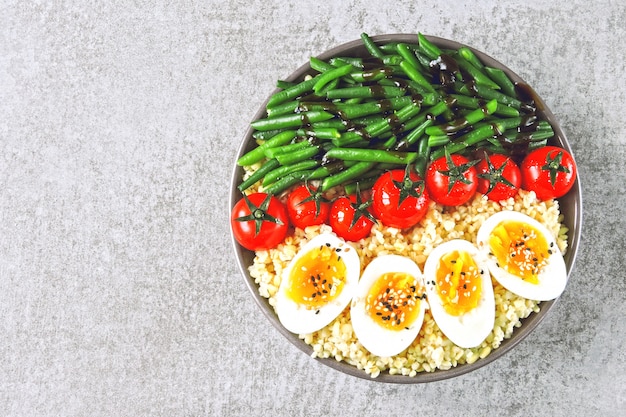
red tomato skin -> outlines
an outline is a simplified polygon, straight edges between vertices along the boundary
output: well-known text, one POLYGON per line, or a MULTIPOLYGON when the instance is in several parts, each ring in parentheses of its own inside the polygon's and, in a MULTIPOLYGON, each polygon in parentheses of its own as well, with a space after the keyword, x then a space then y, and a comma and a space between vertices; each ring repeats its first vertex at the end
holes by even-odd
MULTIPOLYGON (((245 248, 253 251, 270 249, 275 247, 285 239, 289 228, 289 224, 288 215, 285 206, 276 197, 272 196, 267 209, 267 213, 280 220, 282 224, 274 223, 270 221, 264 221, 261 226, 259 233, 256 235, 256 226, 255 221, 239 221, 235 219, 250 215, 250 211, 244 199, 240 199, 233 208, 231 214, 231 226, 235 240, 245 248)), ((264 193, 252 193, 247 197, 255 206, 259 207, 268 195, 264 193)))
MULTIPOLYGON (((372 210, 376 218, 380 220, 383 225, 401 229, 406 229, 415 226, 425 215, 428 211, 430 199, 424 185, 421 188, 422 192, 421 197, 407 196, 402 203, 398 205, 401 190, 394 183, 394 181, 402 183, 405 175, 405 171, 400 169, 386 172, 380 176, 374 185, 372 191, 372 210)), ((415 182, 421 180, 415 172, 411 172, 409 179, 415 182)))
POLYGON ((304 229, 309 226, 323 224, 327 222, 330 209, 330 203, 326 202, 320 202, 320 209, 316 216, 316 208, 315 201, 308 201, 302 204, 301 202, 311 196, 309 189, 304 185, 302 185, 293 190, 289 195, 286 203, 288 215, 291 222, 294 226, 304 229))
MULTIPOLYGON (((430 163, 427 169, 425 177, 426 187, 432 200, 445 206, 456 206, 461 205, 470 200, 475 194, 477 187, 477 173, 474 165, 466 170, 463 176, 470 181, 470 184, 465 184, 459 181, 455 183, 452 189, 448 192, 449 177, 438 171, 443 170, 448 170, 449 168, 445 157, 440 157, 430 163)), ((454 154, 450 156, 454 164, 458 166, 469 162, 469 160, 462 155, 454 154)))
POLYGON ((499 169, 503 164, 507 164, 502 173, 503 177, 516 187, 514 188, 503 183, 499 183, 487 194, 489 187, 489 180, 480 177, 480 174, 489 172, 489 167, 486 159, 482 159, 475 167, 479 176, 477 188, 477 193, 486 194, 489 199, 497 202, 505 200, 516 195, 521 185, 521 171, 517 164, 508 156, 500 154, 493 154, 488 157, 495 169, 499 169))
POLYGON ((561 197, 568 193, 573 186, 577 175, 577 168, 574 159, 565 149, 554 146, 544 146, 533 151, 525 157, 520 166, 522 177, 522 188, 529 191, 534 191, 538 199, 543 201, 561 197), (542 168, 547 164, 548 158, 554 158, 560 153, 562 153, 561 165, 565 167, 570 172, 557 172, 556 179, 554 186, 550 182, 550 171, 542 168))
POLYGON ((356 201, 356 197, 352 195, 348 197, 343 196, 336 199, 331 206, 329 216, 329 223, 334 232, 340 237, 347 241, 357 241, 368 236, 374 224, 371 220, 364 216, 360 216, 353 227, 350 227, 352 223, 356 211, 353 205, 356 201))

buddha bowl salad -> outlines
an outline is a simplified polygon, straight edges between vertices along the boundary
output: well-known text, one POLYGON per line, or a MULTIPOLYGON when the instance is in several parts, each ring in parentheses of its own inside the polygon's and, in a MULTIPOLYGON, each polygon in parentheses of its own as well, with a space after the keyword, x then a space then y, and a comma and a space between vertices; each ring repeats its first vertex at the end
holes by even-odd
POLYGON ((412 376, 425 372, 448 369, 486 357, 519 327, 522 319, 539 310, 541 301, 556 299, 566 287, 567 275, 563 255, 567 248, 567 228, 563 226, 557 199, 570 191, 577 175, 574 159, 564 148, 553 146, 554 127, 538 112, 539 100, 528 85, 513 82, 504 71, 485 65, 468 47, 443 50, 419 33, 413 43, 376 43, 366 34, 361 35, 368 56, 339 56, 324 60, 311 57, 309 74, 297 83, 278 81, 279 91, 267 100, 266 116, 252 122, 255 146, 236 161, 244 173, 238 188, 242 195, 231 210, 231 228, 237 243, 256 254, 248 270, 258 285, 259 294, 268 299, 283 326, 313 348, 313 357, 330 357, 347 362, 375 378, 382 372, 412 376))

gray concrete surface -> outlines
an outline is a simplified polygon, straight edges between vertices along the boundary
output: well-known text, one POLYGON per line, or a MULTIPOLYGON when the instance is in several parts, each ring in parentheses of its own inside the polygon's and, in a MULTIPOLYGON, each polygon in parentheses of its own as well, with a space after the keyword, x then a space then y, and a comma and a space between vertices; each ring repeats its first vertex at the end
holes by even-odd
POLYGON ((476 416, 619 416, 626 414, 625 300, 626 192, 625 182, 626 6, 623 1, 559 1, 403 2, 193 1, 178 2, 0 1, 0 416, 201 416, 205 415, 342 416, 415 415, 476 416), (518 347, 495 363, 458 378, 426 385, 387 385, 349 377, 317 363, 288 343, 260 313, 237 270, 229 237, 227 192, 235 152, 249 121, 278 78, 285 76, 313 55, 360 35, 420 32, 450 38, 471 45, 502 61, 532 84, 564 125, 578 161, 585 200, 582 246, 569 286, 550 316, 518 347))

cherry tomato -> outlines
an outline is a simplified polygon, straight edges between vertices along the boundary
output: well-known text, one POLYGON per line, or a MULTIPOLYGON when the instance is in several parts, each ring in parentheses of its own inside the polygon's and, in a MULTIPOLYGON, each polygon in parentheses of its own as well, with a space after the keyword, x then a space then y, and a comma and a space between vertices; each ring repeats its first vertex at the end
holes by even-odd
POLYGON ((428 192, 431 199, 440 204, 447 206, 455 206, 463 204, 472 198, 476 191, 478 182, 476 169, 474 166, 478 161, 470 161, 464 156, 457 154, 447 154, 431 162, 427 169, 425 179, 428 192))
POLYGON ((363 203, 359 193, 348 196, 343 196, 336 199, 331 206, 329 216, 329 223, 335 233, 340 237, 348 241, 357 241, 368 236, 375 222, 375 220, 369 210, 371 200, 363 203))
POLYGON ((309 226, 322 224, 327 222, 330 209, 330 203, 315 189, 308 185, 301 185, 291 191, 288 197, 286 205, 290 221, 295 226, 303 229, 309 226))
POLYGON ((379 177, 372 188, 372 210, 374 214, 384 225, 401 229, 405 229, 416 225, 427 213, 430 200, 423 182, 415 171, 397 169, 386 172, 379 177))
POLYGON ((516 163, 506 155, 500 154, 487 155, 477 164, 476 168, 478 175, 478 181, 477 192, 487 195, 488 199, 495 201, 500 201, 505 200, 516 195, 521 184, 521 175, 520 170, 516 163))
POLYGON ((577 174, 577 170, 575 162, 570 153, 563 149, 555 146, 544 146, 529 153, 524 159, 520 167, 522 175, 522 186, 525 190, 534 191, 537 197, 541 200, 546 200, 563 196, 571 189, 575 181, 577 174))
POLYGON ((285 206, 275 197, 269 194, 261 193, 254 193, 240 199, 233 208, 231 215, 231 226, 235 239, 244 247, 250 250, 265 250, 275 247, 285 239, 289 226, 288 215, 285 206))

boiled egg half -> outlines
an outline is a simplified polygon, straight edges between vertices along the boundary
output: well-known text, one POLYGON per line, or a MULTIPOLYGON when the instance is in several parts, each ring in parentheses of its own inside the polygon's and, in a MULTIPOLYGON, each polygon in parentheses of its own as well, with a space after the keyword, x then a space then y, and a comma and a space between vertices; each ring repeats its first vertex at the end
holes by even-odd
POLYGON ((527 215, 516 211, 501 211, 489 217, 481 226, 477 234, 477 243, 479 247, 487 256, 487 265, 493 276, 504 288, 522 297, 538 301, 545 301, 557 298, 563 291, 567 282, 567 273, 565 263, 562 255, 553 236, 543 224, 527 215))
POLYGON ((495 301, 491 279, 478 250, 473 244, 465 240, 456 239, 444 243, 433 249, 426 261, 424 269, 424 276, 427 295, 431 313, 440 330, 455 344, 462 348, 471 348, 480 345, 492 331, 495 319, 495 301))
POLYGON ((282 325, 291 332, 299 334, 308 334, 321 329, 331 322, 348 306, 357 287, 360 274, 360 260, 356 250, 349 244, 331 233, 325 233, 315 237, 305 244, 292 260, 283 272, 280 286, 276 296, 275 310, 282 325))
POLYGON ((427 307, 424 294, 421 270, 415 262, 409 258, 397 255, 382 255, 373 259, 367 266, 364 271, 353 299, 350 310, 352 324, 355 335, 364 348, 375 355, 383 357, 393 356, 402 352, 415 340, 422 326, 425 311, 427 307))

